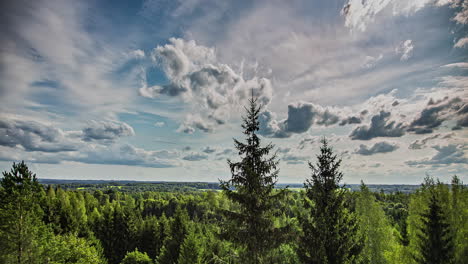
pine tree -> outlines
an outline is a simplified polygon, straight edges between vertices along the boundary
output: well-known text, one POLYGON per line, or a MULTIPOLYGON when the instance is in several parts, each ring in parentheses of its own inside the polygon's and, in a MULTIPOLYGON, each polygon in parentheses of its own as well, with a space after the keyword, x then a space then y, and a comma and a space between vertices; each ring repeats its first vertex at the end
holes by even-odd
POLYGON ((160 254, 157 260, 157 263, 164 264, 170 264, 177 263, 182 245, 189 231, 189 225, 188 223, 189 219, 187 211, 179 206, 176 210, 174 217, 171 223, 170 230, 170 236, 166 237, 160 254))
POLYGON ((3 177, 0 181, 0 218, 0 262, 21 264, 28 263, 37 258, 38 250, 37 239, 40 235, 43 224, 41 220, 43 213, 38 202, 42 200, 43 193, 42 188, 38 182, 34 173, 30 171, 25 162, 14 163, 10 172, 3 172, 3 177))
POLYGON ((181 246, 180 252, 178 260, 178 264, 198 264, 202 263, 201 260, 202 252, 202 247, 200 243, 199 239, 196 233, 192 230, 186 237, 184 240, 183 244, 181 246))
POLYGON ((260 143, 260 139, 256 134, 259 129, 259 114, 262 108, 257 105, 257 100, 252 96, 249 108, 246 108, 247 116, 243 118, 242 127, 247 138, 245 143, 234 139, 236 149, 241 157, 241 161, 237 162, 228 161, 232 175, 230 180, 220 182, 223 192, 239 209, 235 211, 223 211, 227 223, 224 227, 220 237, 232 241, 243 249, 242 263, 266 263, 270 251, 278 247, 285 238, 287 227, 275 227, 273 216, 278 212, 278 202, 284 195, 285 191, 275 191, 274 187, 278 176, 278 161, 275 155, 267 157, 274 146, 270 143, 263 148, 260 143))
POLYGON ((306 195, 307 199, 304 200, 305 206, 310 212, 310 216, 302 216, 300 220, 303 232, 299 240, 299 247, 298 253, 303 263, 326 263, 330 264, 353 263, 356 259, 362 249, 362 240, 357 234, 358 229, 356 216, 345 208, 344 201, 345 190, 338 185, 344 175, 339 170, 341 160, 337 159, 327 141, 323 138, 320 153, 317 157, 318 161, 315 166, 309 161, 309 166, 312 171, 312 178, 305 181, 306 195))
POLYGON ((419 263, 430 264, 448 264, 453 263, 454 256, 453 247, 453 240, 449 224, 448 223, 436 194, 434 190, 431 190, 432 192, 429 198, 429 208, 422 216, 422 221, 423 225, 420 230, 421 231, 418 236, 420 241, 419 245, 420 251, 420 256, 415 257, 419 263))
POLYGON ((162 241, 159 236, 159 229, 160 227, 156 216, 150 216, 143 221, 139 231, 138 248, 143 252, 147 253, 150 258, 155 259, 159 250, 162 245, 161 244, 162 241))
POLYGON ((451 226, 452 232, 454 236, 455 260, 457 264, 465 263, 468 258, 468 210, 466 210, 468 203, 468 190, 458 176, 454 175, 451 182, 452 197, 451 206, 451 226))

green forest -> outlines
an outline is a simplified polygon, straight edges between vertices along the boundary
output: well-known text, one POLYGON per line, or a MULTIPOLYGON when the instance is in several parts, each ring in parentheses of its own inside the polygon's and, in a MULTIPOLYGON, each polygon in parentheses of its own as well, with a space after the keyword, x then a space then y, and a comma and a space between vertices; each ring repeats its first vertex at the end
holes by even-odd
POLYGON ((412 193, 394 192, 372 192, 363 182, 359 191, 352 191, 342 184, 345 169, 327 140, 323 139, 319 154, 310 158, 309 167, 304 169, 304 189, 299 191, 275 187, 279 174, 279 162, 273 144, 263 144, 257 134, 259 127, 258 116, 260 110, 255 99, 251 99, 243 124, 245 139, 233 141, 239 155, 236 160, 228 160, 231 178, 219 183, 220 190, 192 190, 154 191, 140 190, 121 192, 118 188, 73 190, 56 185, 40 184, 35 175, 24 162, 14 163, 10 171, 5 171, 0 182, 0 263, 82 263, 137 264, 156 263, 164 264, 209 263, 453 263, 468 263, 468 190, 456 175, 450 183, 444 183, 435 178, 426 177, 419 188, 412 193))

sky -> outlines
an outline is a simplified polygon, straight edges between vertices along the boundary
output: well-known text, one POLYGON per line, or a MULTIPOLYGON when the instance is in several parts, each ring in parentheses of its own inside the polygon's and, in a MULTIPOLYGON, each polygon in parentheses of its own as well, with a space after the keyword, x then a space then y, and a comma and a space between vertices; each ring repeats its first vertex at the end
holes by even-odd
POLYGON ((13 162, 24 160, 39 178, 163 181, 216 181, 231 177, 226 159, 239 160, 232 138, 243 139, 241 119, 252 91, 262 106, 259 132, 263 144, 274 143, 280 162, 279 183, 300 183, 310 176, 308 161, 315 162, 322 137, 326 137, 342 162, 345 183, 419 184, 427 174, 448 183, 455 173, 466 183, 468 179, 468 1, 458 0, 299 0, 283 1, 237 0, 229 1, 207 0, 81 0, 5 0, 0 5, 0 170, 9 170, 13 162))

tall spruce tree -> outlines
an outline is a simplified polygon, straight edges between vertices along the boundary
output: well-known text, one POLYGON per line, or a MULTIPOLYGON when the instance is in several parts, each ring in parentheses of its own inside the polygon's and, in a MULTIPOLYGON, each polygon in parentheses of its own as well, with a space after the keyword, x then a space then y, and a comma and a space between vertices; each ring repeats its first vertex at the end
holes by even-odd
POLYGON ((339 184, 344 174, 338 170, 341 162, 333 152, 326 139, 322 139, 322 144, 316 165, 309 162, 309 166, 312 171, 312 175, 311 179, 307 179, 304 184, 306 191, 305 207, 309 210, 310 215, 301 216, 300 221, 303 232, 299 239, 298 253, 303 263, 324 263, 331 264, 354 263, 362 249, 362 239, 358 235, 357 219, 353 213, 349 212, 345 206, 345 191, 339 184))
POLYGON ((185 239, 190 230, 189 221, 189 217, 187 212, 185 208, 177 206, 175 214, 170 226, 170 236, 166 237, 164 241, 163 246, 157 259, 157 263, 162 264, 168 264, 177 263, 179 258, 180 252, 185 239))
POLYGON ((39 206, 38 201, 42 200, 44 194, 35 174, 29 170, 28 166, 23 162, 19 163, 14 163, 10 172, 3 172, 3 177, 0 182, 0 263, 15 263, 19 264, 26 263, 32 263, 38 258, 39 250, 38 239, 40 235, 44 230, 44 226, 41 220, 43 212, 39 206))
POLYGON ((277 248, 286 237, 288 226, 281 227, 275 226, 274 216, 278 211, 278 200, 284 196, 285 191, 275 191, 274 187, 278 176, 278 162, 276 154, 269 156, 270 151, 275 147, 271 144, 261 147, 260 140, 256 133, 259 129, 259 115, 261 108, 252 94, 249 107, 246 108, 247 114, 243 119, 242 127, 246 136, 246 143, 234 139, 235 146, 242 160, 238 162, 228 161, 232 176, 230 180, 220 182, 223 193, 237 206, 239 210, 223 211, 227 223, 223 228, 221 236, 225 239, 233 242, 242 248, 240 253, 241 263, 268 263, 269 254, 273 249, 277 248))
POLYGON ((431 264, 448 264, 453 263, 454 259, 453 242, 453 238, 451 232, 450 227, 436 194, 434 190, 430 190, 431 194, 429 198, 429 208, 422 216, 422 222, 423 224, 418 235, 420 243, 419 242, 420 255, 415 257, 418 263, 431 264))

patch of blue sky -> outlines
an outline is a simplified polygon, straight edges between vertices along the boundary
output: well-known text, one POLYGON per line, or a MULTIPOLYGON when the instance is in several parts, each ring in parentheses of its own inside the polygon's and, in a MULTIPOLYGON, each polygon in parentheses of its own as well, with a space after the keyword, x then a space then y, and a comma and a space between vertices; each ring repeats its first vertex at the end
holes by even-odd
POLYGON ((120 121, 122 121, 128 124, 134 129, 136 136, 127 138, 126 140, 137 147, 150 150, 171 149, 181 144, 182 139, 191 137, 191 135, 175 132, 180 125, 172 119, 163 116, 144 112, 138 112, 136 113, 122 113, 118 115, 120 121), (159 126, 155 124, 162 123, 163 125, 159 126))
POLYGON ((28 95, 28 99, 35 103, 34 105, 26 107, 32 110, 45 110, 49 112, 66 116, 72 116, 76 115, 79 109, 78 105, 73 104, 67 101, 66 93, 60 83, 52 80, 43 80, 34 82, 30 85, 33 87, 32 92, 28 95))

